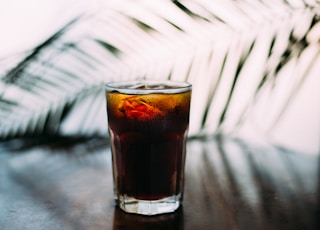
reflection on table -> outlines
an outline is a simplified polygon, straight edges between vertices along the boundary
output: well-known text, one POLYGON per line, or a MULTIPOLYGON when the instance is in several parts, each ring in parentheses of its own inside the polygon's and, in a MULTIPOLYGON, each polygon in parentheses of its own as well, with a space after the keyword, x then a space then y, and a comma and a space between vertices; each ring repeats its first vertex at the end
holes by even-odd
POLYGON ((186 168, 185 192, 183 206, 175 213, 150 217, 126 214, 114 205, 113 196, 111 162, 110 150, 105 139, 65 139, 19 139, 0 143, 0 229, 97 229, 223 229, 317 229, 319 213, 319 157, 301 154, 273 146, 256 145, 237 139, 218 136, 205 139, 193 139, 188 141, 186 168))

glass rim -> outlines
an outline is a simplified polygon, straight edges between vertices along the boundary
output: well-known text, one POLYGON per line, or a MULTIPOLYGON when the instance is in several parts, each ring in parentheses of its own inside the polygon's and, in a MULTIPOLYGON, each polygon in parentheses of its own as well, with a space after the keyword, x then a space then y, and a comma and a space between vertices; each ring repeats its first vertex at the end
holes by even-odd
POLYGON ((116 81, 110 82, 105 84, 105 91, 108 92, 117 92, 125 94, 131 94, 136 95, 136 94, 140 95, 145 94, 161 94, 168 93, 166 94, 181 93, 191 91, 192 87, 193 86, 189 83, 185 81, 163 80, 145 79, 141 79, 143 80, 136 80, 116 81), (139 87, 144 86, 146 85, 150 86, 157 85, 161 85, 170 86, 166 88, 136 88, 139 87))

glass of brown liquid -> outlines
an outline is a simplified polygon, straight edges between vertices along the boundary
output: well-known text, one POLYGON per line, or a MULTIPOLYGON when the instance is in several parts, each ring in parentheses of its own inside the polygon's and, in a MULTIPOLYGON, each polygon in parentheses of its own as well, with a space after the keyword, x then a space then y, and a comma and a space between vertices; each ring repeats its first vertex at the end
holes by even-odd
POLYGON ((147 215, 154 215, 173 212, 179 207, 183 197, 185 157, 186 153, 186 140, 189 122, 190 103, 192 86, 185 82, 142 80, 143 81, 120 82, 113 82, 105 85, 108 121, 108 126, 111 144, 113 168, 115 199, 120 208, 126 212, 147 215))

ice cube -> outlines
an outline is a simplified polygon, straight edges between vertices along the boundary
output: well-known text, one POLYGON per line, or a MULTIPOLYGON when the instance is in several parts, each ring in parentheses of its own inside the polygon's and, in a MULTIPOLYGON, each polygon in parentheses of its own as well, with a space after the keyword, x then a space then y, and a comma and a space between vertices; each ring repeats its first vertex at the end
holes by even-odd
POLYGON ((147 88, 146 84, 142 83, 137 83, 137 84, 129 86, 128 88, 131 89, 146 89, 147 88))
POLYGON ((147 89, 145 90, 153 89, 157 90, 158 89, 164 89, 168 87, 164 84, 154 83, 137 83, 139 84, 132 85, 127 88, 132 89, 147 89))

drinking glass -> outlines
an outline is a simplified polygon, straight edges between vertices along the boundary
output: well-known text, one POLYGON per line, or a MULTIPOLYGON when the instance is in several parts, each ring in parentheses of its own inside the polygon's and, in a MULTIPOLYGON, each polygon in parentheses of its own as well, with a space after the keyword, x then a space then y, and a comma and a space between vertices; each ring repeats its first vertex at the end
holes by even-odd
POLYGON ((115 199, 120 208, 126 212, 147 215, 154 215, 173 212, 179 207, 183 196, 185 159, 186 153, 186 141, 189 122, 190 105, 192 86, 186 82, 144 80, 140 81, 115 82, 108 83, 105 87, 108 123, 108 128, 112 153, 114 188, 115 199))

